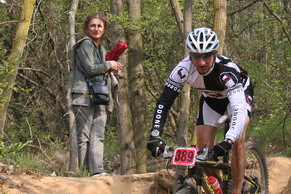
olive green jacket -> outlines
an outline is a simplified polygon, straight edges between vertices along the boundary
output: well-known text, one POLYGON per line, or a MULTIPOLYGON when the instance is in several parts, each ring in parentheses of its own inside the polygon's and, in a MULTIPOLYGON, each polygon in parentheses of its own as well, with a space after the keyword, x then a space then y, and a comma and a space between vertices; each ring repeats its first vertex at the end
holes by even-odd
POLYGON ((84 38, 80 40, 74 45, 72 53, 73 71, 73 81, 71 90, 73 94, 73 105, 78 105, 87 106, 89 105, 89 101, 88 97, 90 93, 88 85, 85 79, 90 79, 96 81, 104 79, 104 76, 107 76, 108 80, 108 87, 111 92, 111 81, 110 76, 108 76, 106 72, 111 68, 111 63, 105 60, 106 51, 102 45, 96 46, 94 42, 88 37, 84 37, 84 38), (74 98, 74 97, 78 96, 78 98, 74 98))

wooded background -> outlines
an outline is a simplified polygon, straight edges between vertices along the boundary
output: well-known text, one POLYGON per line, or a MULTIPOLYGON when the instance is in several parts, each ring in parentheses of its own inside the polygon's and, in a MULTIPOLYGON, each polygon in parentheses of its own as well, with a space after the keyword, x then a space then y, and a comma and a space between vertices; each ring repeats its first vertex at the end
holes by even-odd
MULTIPOLYGON (((26 169, 48 173, 54 171, 60 174, 66 170, 70 162, 70 171, 77 171, 76 153, 72 152, 69 160, 69 149, 74 150, 74 117, 70 110, 70 96, 69 85, 71 69, 70 58, 70 50, 75 41, 83 37, 82 28, 86 15, 95 12, 105 12, 108 17, 109 25, 106 37, 102 43, 108 51, 120 40, 125 41, 130 45, 126 54, 122 56, 121 61, 125 66, 119 78, 120 83, 119 98, 120 104, 109 117, 106 132, 106 166, 110 171, 120 167, 120 174, 141 173, 146 172, 148 166, 146 162, 150 155, 146 150, 146 142, 148 138, 156 101, 163 89, 165 82, 171 71, 186 54, 184 47, 184 40, 187 33, 198 27, 210 27, 216 31, 221 41, 220 52, 247 70, 253 81, 255 93, 254 98, 255 104, 253 118, 248 130, 247 136, 261 144, 265 149, 267 154, 277 154, 291 156, 291 114, 291 93, 290 89, 291 71, 291 2, 287 0, 160 0, 45 0, 0 0, 0 104, 0 120, 2 156, 0 160, 21 166, 26 169), (18 143, 25 143, 32 140, 27 149, 15 154, 4 155, 3 149, 18 143), (40 162, 32 163, 36 157, 40 162), (45 163, 50 168, 44 168, 45 163)), ((189 145, 195 126, 199 92, 186 87, 171 109, 164 131, 164 140, 174 145, 189 145)))

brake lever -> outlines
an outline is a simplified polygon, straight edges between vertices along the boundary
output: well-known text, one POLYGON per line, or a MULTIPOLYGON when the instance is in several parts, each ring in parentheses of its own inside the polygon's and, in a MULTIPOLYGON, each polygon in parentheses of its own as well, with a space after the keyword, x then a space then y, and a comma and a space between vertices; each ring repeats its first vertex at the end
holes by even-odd
POLYGON ((198 156, 196 158, 201 161, 205 161, 212 160, 216 161, 216 162, 220 160, 215 156, 213 154, 213 150, 214 149, 205 147, 198 150, 198 156))
POLYGON ((173 153, 174 149, 171 147, 167 145, 164 147, 164 151, 162 155, 164 159, 165 158, 172 158, 173 157, 173 153))
POLYGON ((198 150, 198 154, 196 158, 197 159, 201 161, 206 161, 208 158, 208 152, 209 148, 205 147, 206 148, 202 148, 198 150))

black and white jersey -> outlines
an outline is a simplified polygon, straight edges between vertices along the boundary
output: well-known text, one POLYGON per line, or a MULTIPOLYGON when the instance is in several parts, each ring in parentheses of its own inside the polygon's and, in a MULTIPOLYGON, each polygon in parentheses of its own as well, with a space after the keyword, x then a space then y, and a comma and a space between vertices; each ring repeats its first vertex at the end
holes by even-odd
POLYGON ((165 88, 157 104, 157 105, 154 117, 152 130, 156 129, 161 132, 166 119, 167 112, 185 84, 187 84, 196 89, 202 92, 203 97, 206 99, 219 99, 223 100, 228 99, 231 109, 232 121, 231 119, 230 129, 225 138, 231 139, 234 142, 239 137, 243 130, 247 113, 247 105, 245 95, 245 90, 250 90, 252 91, 250 78, 248 77, 247 72, 236 64, 230 59, 224 56, 218 55, 212 68, 208 73, 201 75, 197 70, 195 66, 191 61, 189 55, 185 58, 174 68, 165 85, 165 88))

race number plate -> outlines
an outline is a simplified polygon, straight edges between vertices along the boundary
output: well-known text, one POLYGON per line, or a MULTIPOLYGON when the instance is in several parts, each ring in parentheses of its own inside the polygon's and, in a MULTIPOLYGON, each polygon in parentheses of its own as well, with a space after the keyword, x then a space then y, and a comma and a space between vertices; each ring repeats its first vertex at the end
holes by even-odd
POLYGON ((195 166, 195 160, 197 153, 198 148, 190 147, 176 147, 174 153, 174 155, 172 160, 172 164, 174 165, 191 166, 195 166))

